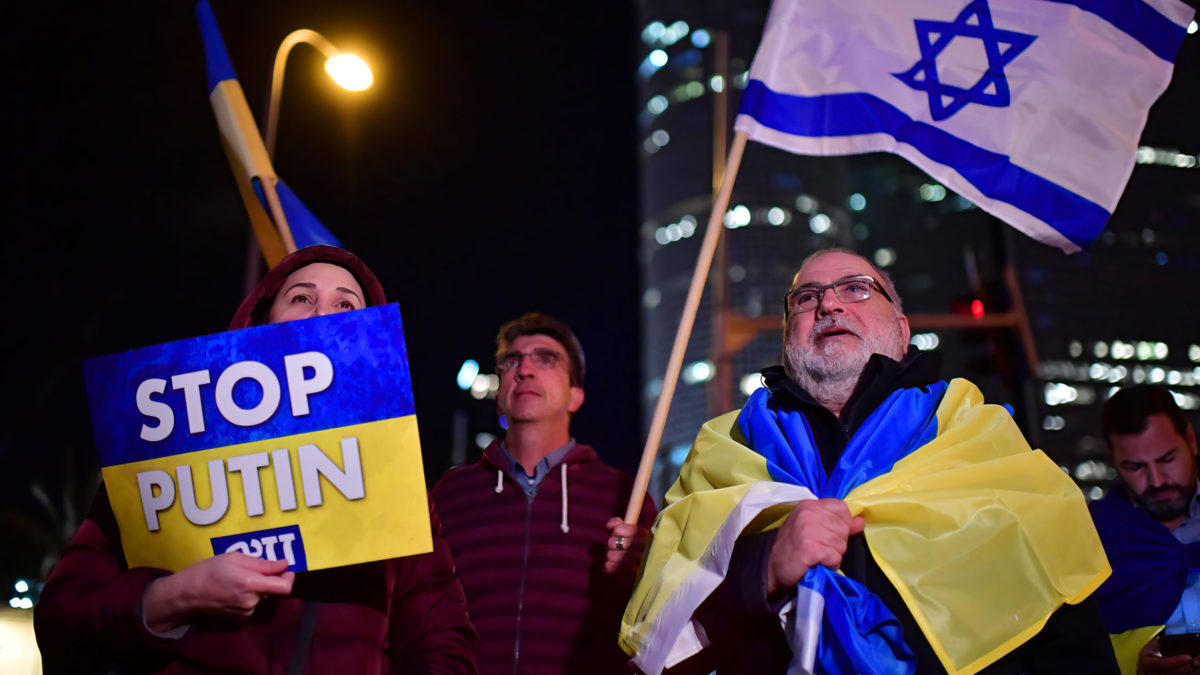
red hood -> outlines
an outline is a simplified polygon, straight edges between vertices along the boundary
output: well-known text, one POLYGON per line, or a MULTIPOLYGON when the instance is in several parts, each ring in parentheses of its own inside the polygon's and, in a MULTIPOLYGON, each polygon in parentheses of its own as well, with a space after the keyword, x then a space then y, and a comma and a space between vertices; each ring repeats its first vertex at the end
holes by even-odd
POLYGON ((320 262, 337 265, 349 271, 356 279, 365 293, 367 307, 386 303, 384 291, 377 278, 361 259, 344 249, 323 245, 314 245, 299 250, 289 255, 267 273, 252 293, 241 303, 230 324, 230 329, 234 330, 262 324, 272 301, 287 277, 293 272, 309 264, 320 262))

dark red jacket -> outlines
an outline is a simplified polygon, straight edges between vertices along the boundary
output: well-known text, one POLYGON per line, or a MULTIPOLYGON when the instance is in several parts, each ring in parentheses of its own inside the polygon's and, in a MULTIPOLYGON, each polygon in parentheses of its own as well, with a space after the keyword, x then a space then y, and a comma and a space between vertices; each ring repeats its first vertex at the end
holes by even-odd
MULTIPOLYGON (((454 469, 439 481, 432 494, 443 521, 443 533, 450 545, 480 640, 477 658, 481 674, 530 675, 627 672, 627 658, 616 644, 620 619, 632 591, 634 574, 607 574, 602 569, 609 533, 604 524, 614 516, 623 516, 632 486, 632 478, 600 462, 593 448, 577 444, 541 482, 533 500, 502 470, 502 451, 497 441, 486 449, 481 461, 454 469), (561 467, 566 467, 566 533, 563 529, 563 483, 561 467)), ((645 499, 639 525, 649 528, 656 512, 652 499, 645 499)))

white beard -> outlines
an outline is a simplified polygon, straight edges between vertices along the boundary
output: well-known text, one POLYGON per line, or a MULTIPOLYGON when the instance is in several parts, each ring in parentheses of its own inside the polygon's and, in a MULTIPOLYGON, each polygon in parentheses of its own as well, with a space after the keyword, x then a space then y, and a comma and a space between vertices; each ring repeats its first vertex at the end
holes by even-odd
POLYGON ((890 329, 884 334, 873 333, 865 335, 862 327, 842 316, 831 314, 816 322, 809 334, 808 344, 800 344, 800 340, 790 330, 786 337, 784 351, 784 366, 786 374, 822 404, 834 403, 839 411, 850 396, 864 368, 872 355, 878 353, 899 361, 904 356, 905 348, 899 320, 890 324, 890 329), (848 339, 822 340, 820 345, 814 344, 816 336, 832 327, 837 327, 853 332, 859 339, 848 343, 848 339))

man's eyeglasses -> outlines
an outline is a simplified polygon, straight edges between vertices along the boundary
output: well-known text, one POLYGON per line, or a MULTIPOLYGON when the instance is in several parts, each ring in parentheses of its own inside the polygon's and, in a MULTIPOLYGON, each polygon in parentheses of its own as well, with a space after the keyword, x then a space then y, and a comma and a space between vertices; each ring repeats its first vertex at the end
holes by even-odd
POLYGON ((875 289, 890 303, 894 302, 880 284, 872 276, 860 275, 841 279, 831 284, 817 285, 806 285, 788 292, 784 298, 785 316, 813 311, 819 306, 826 290, 832 289, 838 300, 845 304, 861 302, 870 298, 875 289))
POLYGON ((564 356, 558 352, 543 348, 539 348, 528 352, 510 352, 502 356, 497 363, 497 370, 500 374, 509 369, 515 370, 519 368, 523 359, 527 357, 531 359, 535 367, 542 370, 546 370, 554 368, 564 356))

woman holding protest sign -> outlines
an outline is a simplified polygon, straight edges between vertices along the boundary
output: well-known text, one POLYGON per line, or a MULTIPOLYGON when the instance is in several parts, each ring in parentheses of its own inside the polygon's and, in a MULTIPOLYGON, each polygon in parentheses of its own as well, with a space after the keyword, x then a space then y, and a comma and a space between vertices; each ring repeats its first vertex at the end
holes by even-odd
MULTIPOLYGON (((197 671, 275 673, 330 672, 377 673, 395 672, 474 673, 475 633, 467 617, 465 600, 435 513, 431 507, 432 553, 296 574, 288 571, 288 560, 266 560, 233 552, 207 558, 175 572, 147 567, 129 568, 106 489, 100 491, 89 515, 67 547, 43 591, 34 617, 37 636, 47 671, 193 672, 197 671)), ((354 255, 336 247, 312 246, 293 253, 273 268, 237 311, 230 329, 295 320, 384 304, 384 291, 373 273, 354 255)))

